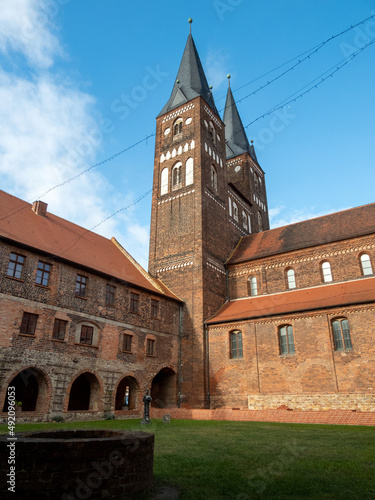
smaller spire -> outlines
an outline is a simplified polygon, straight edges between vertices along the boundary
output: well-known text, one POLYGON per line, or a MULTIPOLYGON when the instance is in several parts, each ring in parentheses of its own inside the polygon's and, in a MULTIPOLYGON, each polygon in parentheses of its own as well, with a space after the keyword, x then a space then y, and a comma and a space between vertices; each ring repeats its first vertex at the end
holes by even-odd
POLYGON ((226 151, 227 159, 233 158, 247 152, 256 161, 257 161, 253 144, 250 145, 243 125, 230 87, 230 75, 228 75, 228 90, 223 119, 225 126, 226 151))

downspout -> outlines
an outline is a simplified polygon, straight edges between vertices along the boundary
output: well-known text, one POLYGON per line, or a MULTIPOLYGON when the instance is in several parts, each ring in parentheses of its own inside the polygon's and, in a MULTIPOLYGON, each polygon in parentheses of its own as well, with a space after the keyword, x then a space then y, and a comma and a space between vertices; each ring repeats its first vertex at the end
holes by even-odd
POLYGON ((229 273, 227 265, 225 268, 226 272, 226 302, 230 301, 229 300, 229 273))
POLYGON ((181 395, 182 375, 181 371, 182 359, 182 311, 183 306, 184 305, 180 304, 179 309, 179 344, 178 365, 178 373, 179 371, 178 380, 178 399, 177 403, 179 409, 181 406, 181 395))
POLYGON ((209 331, 207 325, 205 325, 205 329, 206 349, 206 360, 207 380, 207 408, 210 409, 210 380, 209 371, 210 367, 209 360, 209 331))

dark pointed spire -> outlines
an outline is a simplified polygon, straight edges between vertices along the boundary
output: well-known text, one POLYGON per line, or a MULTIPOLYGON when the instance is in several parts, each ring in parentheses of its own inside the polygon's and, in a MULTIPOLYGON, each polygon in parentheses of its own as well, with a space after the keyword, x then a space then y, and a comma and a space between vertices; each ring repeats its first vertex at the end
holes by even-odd
POLYGON ((250 145, 237 108, 230 86, 230 75, 228 75, 228 90, 225 107, 223 120, 225 125, 226 153, 227 160, 247 152, 258 164, 253 145, 250 145))
POLYGON ((168 101, 158 116, 162 115, 181 105, 190 101, 200 95, 208 104, 215 113, 219 116, 218 112, 216 108, 212 94, 207 82, 206 77, 194 42, 190 31, 187 41, 182 59, 171 95, 168 101))

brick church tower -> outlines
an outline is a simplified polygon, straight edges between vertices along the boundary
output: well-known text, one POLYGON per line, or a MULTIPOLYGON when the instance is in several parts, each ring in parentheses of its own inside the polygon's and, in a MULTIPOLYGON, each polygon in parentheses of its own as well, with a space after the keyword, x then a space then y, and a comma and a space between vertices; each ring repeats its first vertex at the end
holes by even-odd
POLYGON ((190 32, 170 98, 157 118, 150 243, 149 270, 151 274, 158 277, 185 302, 182 318, 181 363, 179 378, 179 403, 183 406, 204 407, 209 405, 206 361, 207 357, 204 321, 215 313, 225 302, 227 295, 225 262, 242 236, 268 228, 268 219, 262 211, 262 223, 258 222, 258 212, 263 209, 252 200, 250 191, 254 189, 254 171, 257 175, 257 198, 266 208, 264 176, 256 160, 254 149, 249 144, 229 88, 224 123, 218 112, 195 45, 190 32), (226 161, 229 152, 231 159, 228 168, 226 161), (226 127, 230 132, 226 137, 226 127))

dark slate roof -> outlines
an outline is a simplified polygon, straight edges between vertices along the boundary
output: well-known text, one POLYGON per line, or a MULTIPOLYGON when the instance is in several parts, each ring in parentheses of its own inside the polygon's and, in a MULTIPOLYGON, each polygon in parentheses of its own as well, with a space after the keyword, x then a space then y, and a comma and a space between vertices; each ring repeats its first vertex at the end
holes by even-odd
POLYGON ((227 263, 232 264, 248 261, 301 249, 367 235, 375 233, 375 203, 362 206, 304 221, 246 236, 242 238, 227 263))
POLYGON ((226 153, 226 158, 230 159, 245 153, 249 153, 253 160, 258 163, 254 148, 249 142, 245 131, 230 87, 229 85, 226 101, 223 120, 225 125, 226 153))
POLYGON ((182 59, 171 95, 168 101, 158 116, 160 116, 197 97, 200 96, 206 101, 214 112, 219 116, 218 112, 215 105, 211 90, 209 88, 199 56, 193 39, 191 34, 189 34, 182 59))

